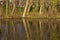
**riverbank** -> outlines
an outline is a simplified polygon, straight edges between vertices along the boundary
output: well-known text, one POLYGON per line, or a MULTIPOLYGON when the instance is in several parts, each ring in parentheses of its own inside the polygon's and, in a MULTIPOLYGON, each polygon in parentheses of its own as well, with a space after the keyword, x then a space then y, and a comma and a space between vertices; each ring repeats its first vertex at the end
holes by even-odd
MULTIPOLYGON (((49 13, 41 13, 43 14, 35 13, 31 13, 27 15, 23 18, 26 18, 60 18, 60 14, 58 13, 53 13, 55 14, 49 13)), ((21 12, 20 14, 16 14, 12 15, 10 14, 6 15, 2 15, 1 14, 0 19, 9 18, 22 18, 24 17, 22 16, 23 14, 21 12)))

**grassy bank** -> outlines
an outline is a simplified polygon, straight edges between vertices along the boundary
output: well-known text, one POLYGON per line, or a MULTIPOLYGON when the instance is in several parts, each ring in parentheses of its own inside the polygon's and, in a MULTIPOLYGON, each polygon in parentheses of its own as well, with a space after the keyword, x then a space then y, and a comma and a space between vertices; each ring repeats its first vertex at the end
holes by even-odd
MULTIPOLYGON (((24 17, 25 18, 60 18, 60 14, 58 12, 57 14, 45 13, 40 14, 38 13, 31 13, 29 14, 24 17)), ((22 16, 23 14, 21 12, 20 14, 16 14, 12 15, 11 14, 5 15, 0 16, 0 18, 23 18, 22 16)))

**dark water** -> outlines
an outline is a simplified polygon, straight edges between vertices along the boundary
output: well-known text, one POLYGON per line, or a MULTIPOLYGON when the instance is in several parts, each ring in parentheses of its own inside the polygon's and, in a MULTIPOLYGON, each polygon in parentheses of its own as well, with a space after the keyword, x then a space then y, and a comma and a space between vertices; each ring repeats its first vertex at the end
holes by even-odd
POLYGON ((24 19, 24 22, 23 22, 23 19, 0 19, 0 40, 60 40, 60 19, 24 19), (24 24, 25 23, 25 24, 24 24))

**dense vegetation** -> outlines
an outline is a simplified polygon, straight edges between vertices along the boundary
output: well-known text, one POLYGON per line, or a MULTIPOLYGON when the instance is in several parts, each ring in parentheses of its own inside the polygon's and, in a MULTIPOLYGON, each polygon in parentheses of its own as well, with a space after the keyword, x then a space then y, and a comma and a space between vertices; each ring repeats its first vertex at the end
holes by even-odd
POLYGON ((34 14, 38 14, 39 13, 40 14, 40 13, 44 13, 45 14, 45 13, 48 14, 49 13, 53 14, 53 15, 56 14, 60 12, 60 1, 59 0, 56 1, 56 0, 50 0, 50 1, 46 0, 46 1, 42 0, 40 1, 40 0, 22 0, 22 1, 21 0, 20 1, 18 0, 16 1, 14 0, 12 2, 9 2, 9 0, 5 1, 4 2, 2 1, 2 3, 0 3, 0 8, 1 10, 0 10, 2 15, 5 15, 6 14, 8 16, 8 15, 10 16, 10 15, 12 16, 12 15, 15 15, 14 18, 15 16, 22 15, 24 14, 24 15, 29 15, 30 13, 33 13, 33 16, 34 14), (53 13, 55 13, 53 14, 53 13), (25 14, 24 13, 25 13, 25 14))
POLYGON ((6 40, 26 40, 24 39, 29 40, 60 40, 60 20, 59 22, 60 19, 56 19, 59 18, 60 18, 60 13, 59 15, 60 11, 60 1, 58 0, 49 0, 51 1, 45 0, 24 0, 26 1, 22 0, 18 1, 19 0, 15 1, 17 0, 12 0, 12 2, 9 2, 9 0, 8 0, 4 1, 4 2, 0 4, 0 17, 3 18, 3 21, 1 18, 0 23, 1 26, 0 27, 5 26, 2 28, 0 28, 0 40, 2 35, 2 34, 5 30, 6 31, 5 38, 6 36, 6 40), (24 17, 28 17, 29 17, 27 20, 27 18, 25 20, 24 17), (12 18, 10 19, 4 19, 5 18, 12 18), (23 19, 19 19, 21 17, 23 17, 23 19), (7 29, 2 29, 5 27, 7 29), (13 19, 13 18, 17 18, 17 19, 13 19), (42 18, 43 19, 40 19, 37 18, 42 18), (21 34, 19 33, 21 30, 21 34), (35 19, 32 18, 36 18, 38 19, 35 19), (58 14, 57 16, 55 15, 58 14), (31 19, 29 19, 30 17, 31 18, 31 19))

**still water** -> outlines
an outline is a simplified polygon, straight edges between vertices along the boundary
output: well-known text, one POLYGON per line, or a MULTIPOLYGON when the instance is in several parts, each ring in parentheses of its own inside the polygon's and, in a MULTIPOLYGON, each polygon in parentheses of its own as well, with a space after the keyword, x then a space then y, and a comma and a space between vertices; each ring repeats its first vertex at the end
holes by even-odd
POLYGON ((60 40, 60 19, 39 19, 35 18, 37 19, 0 19, 0 40, 60 40))

